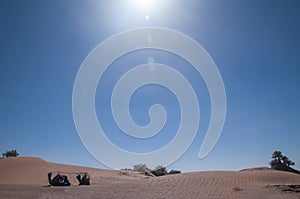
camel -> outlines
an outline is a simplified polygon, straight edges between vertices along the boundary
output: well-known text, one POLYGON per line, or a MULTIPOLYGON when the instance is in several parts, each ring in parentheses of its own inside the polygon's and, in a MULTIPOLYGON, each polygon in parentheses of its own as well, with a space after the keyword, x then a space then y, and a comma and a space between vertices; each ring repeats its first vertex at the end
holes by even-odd
POLYGON ((76 176, 76 177, 78 180, 79 181, 79 185, 90 185, 90 177, 86 174, 84 174, 84 175, 81 179, 81 175, 76 176))
POLYGON ((58 174, 52 179, 51 180, 52 173, 48 173, 48 180, 50 185, 55 186, 69 186, 72 184, 69 181, 67 176, 58 174))

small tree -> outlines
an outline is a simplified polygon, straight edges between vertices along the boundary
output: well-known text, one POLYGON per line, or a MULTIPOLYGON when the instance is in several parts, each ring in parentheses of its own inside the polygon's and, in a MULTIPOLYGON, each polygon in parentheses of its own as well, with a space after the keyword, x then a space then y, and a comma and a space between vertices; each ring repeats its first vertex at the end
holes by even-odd
POLYGON ((166 167, 162 166, 163 165, 159 165, 155 168, 156 169, 151 172, 151 173, 155 175, 156 176, 161 176, 169 174, 168 173, 166 167))
POLYGON ((18 154, 17 150, 12 150, 8 151, 4 152, 6 153, 2 153, 2 156, 7 158, 11 157, 15 157, 19 156, 19 152, 18 154))
POLYGON ((275 168, 281 165, 282 167, 283 165, 289 167, 293 165, 294 165, 296 164, 287 157, 288 156, 283 156, 281 151, 274 151, 274 153, 272 155, 273 160, 269 163, 271 167, 271 168, 275 168))
POLYGON ((283 156, 281 151, 274 151, 272 155, 272 158, 278 162, 278 163, 281 162, 283 156))
POLYGON ((147 164, 145 164, 139 163, 141 164, 133 165, 133 171, 140 172, 141 173, 150 172, 151 170, 145 165, 147 164))

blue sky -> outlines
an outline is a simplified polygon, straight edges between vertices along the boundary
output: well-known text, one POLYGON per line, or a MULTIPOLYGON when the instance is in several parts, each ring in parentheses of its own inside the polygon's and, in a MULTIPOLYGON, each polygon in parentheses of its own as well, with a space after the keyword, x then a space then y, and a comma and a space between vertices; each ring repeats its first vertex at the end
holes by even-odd
POLYGON ((128 150, 139 152, 150 151, 167 143, 174 136, 173 131, 178 125, 179 118, 178 103, 172 94, 167 89, 152 85, 138 90, 133 97, 131 114, 137 124, 146 125, 149 120, 146 113, 152 103, 161 103, 170 112, 163 133, 151 140, 130 139, 119 131, 113 121, 109 108, 109 97, 113 84, 122 73, 134 66, 146 63, 149 56, 154 57, 155 62, 169 64, 190 79, 196 90, 201 112, 200 128, 193 143, 186 153, 170 167, 184 171, 213 170, 237 170, 249 167, 267 166, 273 151, 280 150, 296 163, 296 168, 300 169, 299 148, 300 132, 300 61, 299 57, 300 47, 300 1, 199 1, 193 0, 181 1, 177 0, 155 1, 146 7, 139 7, 134 0, 119 1, 115 0, 105 1, 32 1, 5 0, 0 2, 0 135, 0 152, 15 148, 23 156, 37 156, 49 161, 103 168, 107 168, 87 152, 77 133, 72 116, 72 97, 73 85, 79 67, 89 52, 108 37, 130 29, 148 27, 159 27, 177 30, 191 37, 203 46, 213 59, 222 75, 227 94, 227 114, 223 132, 214 149, 206 158, 199 160, 198 155, 210 118, 210 104, 209 95, 201 76, 195 74, 191 66, 183 69, 182 65, 188 65, 185 61, 169 53, 152 50, 143 50, 131 53, 116 60, 108 70, 98 86, 96 97, 96 108, 99 120, 104 129, 114 133, 107 135, 115 144, 128 150), (124 66, 121 71, 115 68, 120 65, 124 66), (103 110, 105 117, 100 116, 103 110))

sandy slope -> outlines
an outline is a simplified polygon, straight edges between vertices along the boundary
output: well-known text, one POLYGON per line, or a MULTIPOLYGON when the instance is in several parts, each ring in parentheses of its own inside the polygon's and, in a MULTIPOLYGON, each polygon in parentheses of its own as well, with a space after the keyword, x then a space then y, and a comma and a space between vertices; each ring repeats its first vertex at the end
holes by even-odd
POLYGON ((185 198, 190 199, 195 198, 295 198, 300 199, 300 192, 288 191, 281 191, 285 189, 267 185, 300 184, 300 175, 284 172, 265 169, 252 169, 240 171, 222 171, 198 172, 160 177, 149 177, 132 172, 118 171, 113 171, 51 163, 38 158, 24 157, 0 159, 0 198, 105 198, 155 198, 159 199, 168 198, 185 198), (49 171, 56 172, 64 172, 69 176, 70 180, 73 185, 70 187, 47 187, 47 174, 49 171), (92 182, 92 186, 78 186, 75 177, 78 172, 87 172, 91 175, 92 182))

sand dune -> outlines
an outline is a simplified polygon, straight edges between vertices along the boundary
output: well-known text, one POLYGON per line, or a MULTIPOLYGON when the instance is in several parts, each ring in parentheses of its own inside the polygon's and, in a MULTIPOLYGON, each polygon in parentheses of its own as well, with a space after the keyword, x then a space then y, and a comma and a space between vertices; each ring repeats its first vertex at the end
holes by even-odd
POLYGON ((276 171, 265 168, 248 169, 240 171, 219 171, 197 172, 165 176, 161 177, 149 177, 138 173, 127 171, 114 171, 67 165, 50 163, 38 158, 28 157, 19 157, 17 158, 0 159, 0 198, 105 198, 141 198, 145 199, 150 198, 184 198, 182 199, 204 198, 300 198, 300 187, 295 186, 289 187, 283 185, 300 185, 300 175, 286 172, 276 171), (52 171, 65 173, 69 176, 70 180, 73 185, 70 187, 48 187, 47 173, 52 171), (75 178, 76 174, 82 172, 88 172, 91 177, 92 186, 78 186, 75 178))
POLYGON ((92 177, 93 183, 96 183, 103 180, 117 179, 122 178, 122 179, 141 178, 145 178, 145 176, 135 172, 125 172, 92 168, 54 163, 47 162, 39 158, 31 157, 18 157, 16 158, 6 158, 0 160, 0 172, 1 176, 0 181, 0 185, 48 185, 47 174, 48 172, 52 172, 54 174, 59 173, 67 175, 72 185, 73 184, 78 184, 76 177, 77 174, 88 173, 92 177))

